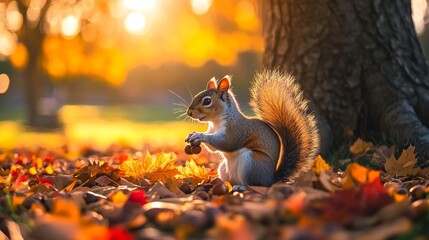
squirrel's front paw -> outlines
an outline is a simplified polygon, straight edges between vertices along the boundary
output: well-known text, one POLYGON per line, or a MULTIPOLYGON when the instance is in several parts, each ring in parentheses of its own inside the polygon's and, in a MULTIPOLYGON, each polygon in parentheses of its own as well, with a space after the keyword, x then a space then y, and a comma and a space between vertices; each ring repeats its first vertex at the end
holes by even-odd
POLYGON ((198 145, 202 142, 204 141, 204 137, 205 135, 203 133, 193 132, 191 133, 186 137, 185 142, 188 142, 192 144, 190 145, 198 145))

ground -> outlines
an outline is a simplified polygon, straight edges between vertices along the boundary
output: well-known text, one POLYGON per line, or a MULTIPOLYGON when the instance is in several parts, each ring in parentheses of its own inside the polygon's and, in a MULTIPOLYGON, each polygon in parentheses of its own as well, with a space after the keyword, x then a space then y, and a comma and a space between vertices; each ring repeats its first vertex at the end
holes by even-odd
POLYGON ((387 145, 377 145, 358 139, 351 144, 344 143, 338 152, 324 158, 319 156, 310 170, 292 181, 277 183, 271 187, 250 186, 242 192, 232 191, 233 186, 217 177, 216 168, 219 161, 218 157, 205 152, 195 155, 184 154, 184 136, 192 130, 203 130, 204 126, 180 122, 154 123, 145 126, 128 122, 99 121, 93 126, 67 125, 65 133, 23 133, 20 126, 13 122, 6 123, 9 129, 1 137, 17 135, 9 146, 4 146, 0 152, 0 234, 13 239, 72 239, 285 239, 295 238, 322 239, 330 238, 405 239, 427 236, 429 223, 428 171, 415 166, 416 160, 413 146, 403 150, 387 145), (121 137, 129 131, 148 141, 143 143, 121 137), (114 138, 123 140, 112 143, 114 138))

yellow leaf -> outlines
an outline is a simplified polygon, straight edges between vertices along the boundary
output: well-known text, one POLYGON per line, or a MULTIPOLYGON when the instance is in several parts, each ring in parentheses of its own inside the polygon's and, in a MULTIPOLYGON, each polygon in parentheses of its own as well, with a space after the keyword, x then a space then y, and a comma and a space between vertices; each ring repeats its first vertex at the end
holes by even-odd
POLYGON ((142 166, 142 162, 141 162, 137 160, 130 159, 123 161, 119 167, 119 169, 123 171, 125 175, 126 176, 133 177, 139 179, 143 179, 145 174, 145 171, 142 166))
POLYGON ((319 155, 317 156, 312 169, 315 173, 319 174, 323 171, 325 170, 329 170, 330 167, 322 157, 323 156, 319 155))
POLYGON ((410 145, 407 149, 403 150, 399 158, 396 160, 395 156, 392 154, 385 164, 385 168, 386 172, 389 177, 402 176, 415 175, 421 171, 421 170, 417 165, 417 161, 416 157, 414 153, 415 147, 410 145))
POLYGON ((29 169, 29 173, 32 175, 36 175, 37 173, 37 171, 35 167, 32 167, 29 169))
POLYGON ((54 172, 54 170, 53 170, 51 165, 49 165, 45 168, 45 172, 50 175, 52 175, 54 172))
POLYGON ((375 178, 379 178, 380 174, 380 171, 369 169, 357 163, 351 163, 347 166, 342 183, 343 187, 346 188, 358 186, 362 184, 372 182, 375 178))
POLYGON ((163 152, 155 155, 151 155, 148 151, 144 158, 132 159, 130 158, 124 161, 118 168, 123 171, 126 176, 133 177, 139 179, 147 178, 152 181, 160 181, 164 182, 168 179, 171 178, 171 179, 179 173, 176 167, 175 163, 177 159, 174 153, 165 153, 163 152))
POLYGON ((116 206, 121 207, 124 205, 128 198, 128 196, 121 191, 117 191, 117 192, 109 196, 109 198, 116 206))
POLYGON ((208 177, 208 173, 205 167, 203 166, 199 166, 195 163, 193 159, 190 160, 185 163, 185 166, 180 166, 177 168, 179 173, 180 173, 179 178, 188 178, 192 179, 192 182, 196 183, 200 182, 208 177))
POLYGON ((370 149, 374 146, 373 143, 369 142, 367 142, 359 138, 350 146, 350 148, 349 149, 351 153, 355 154, 355 155, 367 152, 370 149))

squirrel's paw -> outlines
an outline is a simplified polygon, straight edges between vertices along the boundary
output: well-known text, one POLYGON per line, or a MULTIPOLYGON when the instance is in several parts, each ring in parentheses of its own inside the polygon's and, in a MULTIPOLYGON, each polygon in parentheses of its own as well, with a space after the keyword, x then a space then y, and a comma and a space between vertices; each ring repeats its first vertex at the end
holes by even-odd
POLYGON ((199 145, 202 141, 203 143, 204 137, 205 135, 203 133, 193 132, 191 133, 186 137, 185 142, 188 142, 192 144, 190 145, 199 145))

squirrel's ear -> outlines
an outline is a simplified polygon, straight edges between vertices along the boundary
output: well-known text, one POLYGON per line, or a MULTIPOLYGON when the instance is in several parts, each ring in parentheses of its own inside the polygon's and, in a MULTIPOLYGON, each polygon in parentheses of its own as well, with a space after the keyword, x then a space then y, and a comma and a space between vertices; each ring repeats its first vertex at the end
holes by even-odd
POLYGON ((225 91, 227 91, 230 87, 230 83, 231 77, 228 75, 227 75, 221 79, 218 85, 217 89, 222 92, 225 91))
POLYGON ((208 82, 207 86, 207 90, 212 89, 216 89, 216 81, 214 77, 208 82))

